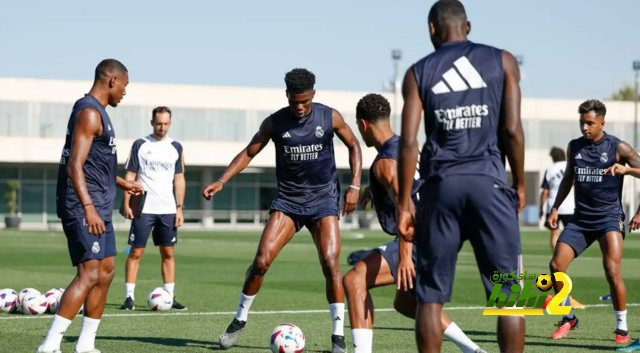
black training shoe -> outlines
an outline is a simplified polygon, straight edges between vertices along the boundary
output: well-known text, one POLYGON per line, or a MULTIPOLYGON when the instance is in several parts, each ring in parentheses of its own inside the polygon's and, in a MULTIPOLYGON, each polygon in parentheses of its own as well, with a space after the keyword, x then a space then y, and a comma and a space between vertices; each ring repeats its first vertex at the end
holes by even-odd
POLYGON ((228 327, 224 333, 222 333, 219 339, 219 343, 222 348, 227 349, 234 346, 240 333, 244 330, 247 322, 245 321, 240 321, 234 318, 232 322, 228 327))
POLYGON ((175 296, 173 299, 172 309, 175 310, 184 311, 182 310, 187 310, 187 307, 183 306, 183 305, 176 301, 175 296))
POLYGON ((344 336, 333 335, 331 336, 332 346, 332 353, 346 353, 347 351, 344 336))
POLYGON ((134 310, 135 308, 134 301, 131 297, 127 297, 124 303, 120 308, 120 310, 134 310))

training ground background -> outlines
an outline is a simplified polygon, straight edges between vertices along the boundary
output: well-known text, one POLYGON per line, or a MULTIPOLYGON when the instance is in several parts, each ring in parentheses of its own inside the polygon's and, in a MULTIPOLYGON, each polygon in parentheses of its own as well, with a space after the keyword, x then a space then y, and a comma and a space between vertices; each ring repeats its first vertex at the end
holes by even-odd
MULTIPOLYGON (((146 303, 146 296, 154 288, 162 285, 159 255, 151 240, 141 263, 136 290, 136 310, 130 313, 118 310, 124 299, 124 280, 127 234, 119 231, 117 238, 116 274, 110 290, 103 319, 98 334, 96 347, 104 352, 201 352, 220 350, 217 338, 230 322, 235 312, 245 273, 255 253, 260 232, 181 232, 176 250, 176 296, 189 310, 185 312, 151 312, 146 303)), ((252 306, 247 329, 241 335, 233 352, 268 352, 268 339, 272 329, 279 323, 290 322, 300 326, 306 335, 307 352, 326 352, 330 347, 331 326, 325 294, 325 286, 316 251, 308 232, 305 228, 286 246, 267 273, 263 286, 252 306)), ((580 320, 580 329, 570 332, 567 338, 554 341, 549 338, 560 316, 530 316, 526 318, 527 329, 526 352, 606 352, 622 346, 613 342, 615 323, 611 301, 600 301, 599 297, 610 292, 604 275, 599 247, 595 245, 571 264, 568 273, 573 282, 572 296, 587 305, 587 309, 574 311, 580 320)), ((67 287, 75 272, 68 257, 65 237, 61 232, 1 231, 0 236, 0 288, 22 289, 32 287, 44 292, 54 287, 67 287)), ((452 302, 446 305, 446 312, 470 337, 488 352, 498 352, 495 333, 496 317, 482 316, 482 308, 486 305, 472 247, 467 242, 459 254, 452 302)), ((393 311, 394 286, 371 290, 376 307, 374 341, 374 352, 416 352, 413 321, 393 311)), ((33 352, 44 337, 51 321, 51 315, 32 316, 2 313, 0 317, 0 352, 33 352)), ((622 273, 628 292, 628 324, 632 339, 637 339, 640 329, 640 270, 640 237, 627 233, 622 265, 622 273)), ((550 257, 549 232, 522 232, 525 271, 529 273, 547 273, 550 257)), ((350 268, 346 260, 351 251, 378 246, 393 239, 377 231, 343 231, 340 261, 344 275, 350 268)), ((63 339, 62 352, 72 352, 77 341, 82 318, 78 315, 63 339)), ((458 352, 457 346, 445 340, 442 352, 458 352)), ((345 323, 345 335, 350 348, 351 336, 348 317, 345 323)))

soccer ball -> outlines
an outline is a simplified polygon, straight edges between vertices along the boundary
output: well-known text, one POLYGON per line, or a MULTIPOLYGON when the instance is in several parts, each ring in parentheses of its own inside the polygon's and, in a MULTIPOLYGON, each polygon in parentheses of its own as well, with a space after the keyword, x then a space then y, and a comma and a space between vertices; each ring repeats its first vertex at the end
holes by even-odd
POLYGON ((29 315, 39 315, 44 313, 47 309, 47 300, 45 296, 40 292, 34 289, 25 293, 22 300, 22 312, 29 315))
POLYGON ((538 276, 536 281, 536 285, 539 290, 543 292, 546 292, 550 290, 552 286, 552 279, 551 275, 546 274, 542 274, 538 276))
POLYGON ((171 309, 173 304, 173 298, 169 292, 165 288, 159 287, 151 291, 149 295, 147 300, 149 308, 154 311, 167 311, 171 309))
POLYGON ((0 291, 0 312, 11 313, 17 311, 17 304, 18 294, 15 290, 11 289, 4 289, 0 291))
POLYGON ((304 334, 299 327, 290 323, 283 323, 274 328, 270 337, 270 348, 273 353, 300 353, 304 351, 306 339, 304 334))
POLYGON ((17 311, 23 311, 22 307, 22 303, 25 296, 28 292, 33 291, 37 291, 36 289, 32 288, 24 288, 23 291, 22 289, 18 295, 18 298, 16 303, 17 309, 17 311))
POLYGON ((47 300, 47 310, 46 312, 54 314, 56 314, 58 306, 63 293, 64 293, 64 289, 62 288, 53 288, 44 294, 47 300))

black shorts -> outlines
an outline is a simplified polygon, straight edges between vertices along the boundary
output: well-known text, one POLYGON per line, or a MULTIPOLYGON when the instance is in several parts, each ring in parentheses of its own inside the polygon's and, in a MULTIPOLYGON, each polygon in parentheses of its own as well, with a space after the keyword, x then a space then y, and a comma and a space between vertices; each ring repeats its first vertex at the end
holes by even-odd
POLYGON ((593 223, 588 223, 575 219, 565 227, 558 239, 558 242, 562 242, 567 244, 573 248, 577 257, 598 240, 609 232, 620 232, 624 240, 625 236, 625 224, 621 219, 609 218, 608 217, 593 223))
POLYGON ((177 227, 175 227, 175 222, 176 214, 164 214, 160 215, 143 213, 139 218, 133 220, 131 226, 128 243, 131 247, 145 248, 150 234, 151 232, 153 235, 153 241, 155 246, 173 246, 178 242, 177 227))
MULTIPOLYGON (((570 214, 559 214, 558 217, 558 221, 555 228, 552 228, 545 220, 545 227, 550 230, 554 230, 559 229, 559 225, 561 221, 563 228, 566 228, 572 217, 572 215, 570 214)), ((548 213, 547 216, 548 218, 548 213)))
MULTIPOLYGON (((418 250, 416 289, 418 302, 446 303, 451 300, 452 290, 458 253, 465 240, 469 240, 473 247, 477 263, 488 300, 494 287, 491 278, 497 270, 501 274, 521 272, 521 246, 520 233, 517 215, 518 197, 513 189, 487 176, 457 175, 434 181, 426 181, 421 193, 422 197, 416 209, 416 235, 418 250)), ((521 284, 514 280, 509 280, 502 285, 501 292, 509 296, 513 284, 521 284)))
POLYGON ((91 260, 102 260, 109 257, 113 257, 117 255, 115 236, 113 225, 111 221, 103 221, 105 226, 105 233, 100 236, 89 234, 85 218, 69 218, 65 219, 61 219, 63 230, 67 239, 69 255, 73 266, 77 266, 81 263, 91 260))
MULTIPOLYGON (((387 262, 389 266, 395 283, 397 283, 397 270, 399 263, 399 240, 397 237, 395 240, 387 243, 373 250, 378 251, 387 262)), ((415 266, 417 258, 417 248, 414 243, 413 249, 413 253, 412 258, 415 266)))
POLYGON ((295 225, 296 233, 306 226, 309 230, 312 224, 323 218, 328 217, 335 216, 339 219, 340 215, 339 204, 333 200, 330 200, 326 203, 317 206, 309 207, 301 207, 297 208, 293 207, 286 202, 280 199, 273 201, 269 214, 275 211, 280 211, 292 219, 295 225))

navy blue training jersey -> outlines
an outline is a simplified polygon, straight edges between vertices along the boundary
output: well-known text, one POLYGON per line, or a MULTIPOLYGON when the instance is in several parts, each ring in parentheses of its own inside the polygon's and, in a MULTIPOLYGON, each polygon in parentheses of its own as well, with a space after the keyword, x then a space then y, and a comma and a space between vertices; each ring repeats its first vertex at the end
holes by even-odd
POLYGON ((603 217, 611 217, 623 221, 625 217, 622 206, 621 199, 624 176, 618 175, 614 177, 602 175, 605 170, 617 162, 617 149, 620 141, 617 137, 605 133, 602 139, 594 143, 582 137, 572 140, 569 145, 574 171, 574 185, 575 211, 574 215, 576 219, 584 223, 601 221, 603 217))
POLYGON ((311 113, 306 118, 299 118, 293 115, 289 107, 284 108, 271 115, 273 130, 272 138, 276 148, 276 172, 279 199, 294 207, 312 207, 328 202, 338 202, 340 193, 333 143, 334 134, 332 116, 332 108, 318 103, 313 103, 311 113))
POLYGON ((505 77, 503 69, 502 50, 465 40, 443 44, 439 49, 414 64, 412 68, 417 80, 419 92, 423 103, 427 140, 421 153, 421 179, 442 178, 452 175, 485 175, 506 183, 506 174, 499 145, 498 131, 499 127, 505 77))
POLYGON ((106 221, 111 220, 112 212, 115 201, 116 193, 117 163, 117 152, 114 128, 104 106, 94 97, 87 94, 74 104, 68 123, 66 136, 59 167, 57 183, 57 214, 59 218, 77 218, 84 217, 84 210, 67 172, 67 164, 69 160, 73 133, 75 128, 77 113, 84 109, 93 108, 100 113, 102 120, 102 134, 94 138, 87 158, 83 168, 88 192, 99 215, 106 221))
MULTIPOLYGON (((377 161, 381 159, 392 159, 397 161, 398 157, 399 136, 395 135, 386 141, 381 147, 371 166, 369 173, 370 185, 370 189, 373 196, 373 204, 377 217, 382 228, 387 234, 393 235, 397 235, 397 219, 396 206, 383 184, 377 178, 374 172, 374 168, 377 161)), ((416 170, 416 177, 412 189, 412 199, 416 204, 419 197, 418 192, 423 182, 420 178, 416 170)))

